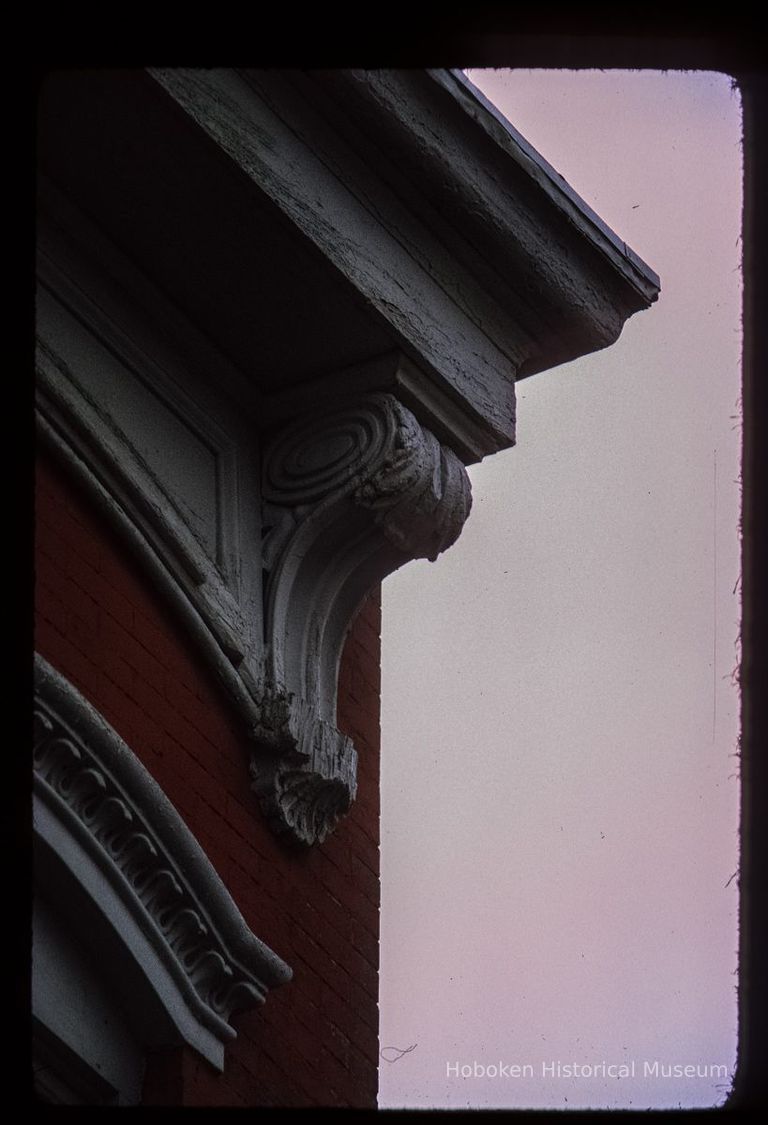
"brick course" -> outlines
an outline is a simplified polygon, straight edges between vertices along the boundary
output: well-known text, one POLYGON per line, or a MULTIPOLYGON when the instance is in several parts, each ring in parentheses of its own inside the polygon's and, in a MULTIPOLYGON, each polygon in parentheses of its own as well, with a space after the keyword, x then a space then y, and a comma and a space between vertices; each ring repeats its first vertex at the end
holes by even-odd
POLYGON ((359 755, 359 796, 351 812, 323 846, 302 850, 282 844, 266 826, 248 785, 249 744, 238 715, 181 625, 125 544, 55 461, 40 455, 36 509, 36 648, 104 715, 162 787, 205 850, 252 930, 294 968, 294 981, 272 992, 262 1008, 233 1018, 239 1037, 227 1048, 223 1075, 186 1048, 154 1054, 149 1062, 144 1096, 149 1104, 375 1107, 377 1091, 378 963, 380 591, 367 597, 348 637, 339 677, 338 725, 355 739, 359 755))

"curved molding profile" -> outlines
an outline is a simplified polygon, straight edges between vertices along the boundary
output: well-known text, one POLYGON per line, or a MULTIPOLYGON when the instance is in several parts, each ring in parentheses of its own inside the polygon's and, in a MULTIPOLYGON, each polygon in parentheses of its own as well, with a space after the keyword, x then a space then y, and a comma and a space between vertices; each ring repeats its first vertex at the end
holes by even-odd
POLYGON ((307 844, 323 840, 352 803, 356 789, 356 753, 351 741, 335 727, 338 670, 345 637, 363 597, 378 582, 411 559, 434 559, 458 538, 471 507, 470 483, 463 464, 390 393, 370 393, 292 423, 276 436, 265 452, 262 486, 266 585, 266 671, 262 717, 256 736, 273 754, 254 756, 252 767, 253 786, 273 826, 307 844))
POLYGON ((212 865, 167 798, 129 748, 73 686, 41 657, 35 656, 34 813, 38 878, 63 900, 87 939, 105 951, 104 963, 116 961, 109 955, 119 949, 119 981, 139 1020, 149 1021, 145 1040, 158 1044, 187 1043, 222 1070, 225 1044, 237 1035, 229 1022, 231 1015, 264 1001, 269 989, 291 980, 292 969, 250 931, 212 865))

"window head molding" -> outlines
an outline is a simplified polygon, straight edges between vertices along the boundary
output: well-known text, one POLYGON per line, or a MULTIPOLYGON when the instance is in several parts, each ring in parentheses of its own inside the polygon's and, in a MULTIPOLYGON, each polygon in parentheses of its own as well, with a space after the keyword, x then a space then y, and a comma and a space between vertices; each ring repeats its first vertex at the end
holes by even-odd
POLYGON ((225 1043, 237 1036, 229 1017, 264 1001, 269 990, 291 979, 291 968, 251 932, 212 865, 178 813, 129 748, 78 691, 40 656, 35 656, 34 799, 36 878, 64 909, 70 904, 70 920, 83 929, 82 937, 96 953, 119 950, 124 998, 147 1043, 162 1045, 188 1043, 219 1069, 223 1069, 225 1043))

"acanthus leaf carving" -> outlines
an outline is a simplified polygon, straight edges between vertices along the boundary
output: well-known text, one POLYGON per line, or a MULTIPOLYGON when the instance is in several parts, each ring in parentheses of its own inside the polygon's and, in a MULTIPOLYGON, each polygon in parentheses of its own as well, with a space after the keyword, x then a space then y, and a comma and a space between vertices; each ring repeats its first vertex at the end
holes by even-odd
POLYGON ((254 732, 261 750, 252 756, 250 769, 253 789, 269 823, 278 834, 288 833, 302 843, 322 842, 338 821, 348 810, 356 794, 357 755, 351 739, 326 722, 313 715, 307 701, 276 692, 273 688, 263 690, 265 720, 254 732))

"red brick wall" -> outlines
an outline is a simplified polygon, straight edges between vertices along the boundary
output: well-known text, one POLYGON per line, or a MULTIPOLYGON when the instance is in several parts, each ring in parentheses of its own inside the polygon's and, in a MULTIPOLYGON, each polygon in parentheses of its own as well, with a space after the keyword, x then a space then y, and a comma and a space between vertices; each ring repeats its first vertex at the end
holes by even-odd
POLYGON ((249 747, 238 716, 184 631, 127 548, 55 462, 41 456, 37 479, 36 648, 94 704, 159 782, 209 856, 252 930, 294 968, 294 980, 271 993, 260 1009, 233 1018, 239 1036, 227 1049, 223 1075, 186 1048, 150 1059, 145 1096, 148 1102, 192 1105, 375 1106, 377 1093, 378 1017, 380 591, 369 596, 349 635, 341 667, 338 725, 355 739, 359 754, 359 792, 352 811, 323 846, 302 850, 287 848, 268 830, 248 786, 249 747))

